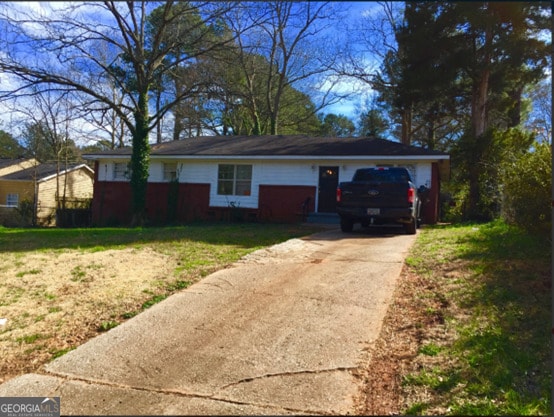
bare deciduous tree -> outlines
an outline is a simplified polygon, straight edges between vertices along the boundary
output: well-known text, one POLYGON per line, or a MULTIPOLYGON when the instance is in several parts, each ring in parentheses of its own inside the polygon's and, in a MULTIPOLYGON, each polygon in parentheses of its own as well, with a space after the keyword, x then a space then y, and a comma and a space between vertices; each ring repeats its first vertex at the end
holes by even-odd
POLYGON ((309 95, 319 103, 312 109, 314 113, 329 105, 338 101, 341 97, 335 90, 337 80, 332 77, 332 71, 339 56, 336 37, 326 33, 334 24, 340 24, 341 13, 338 4, 321 2, 270 1, 249 4, 248 7, 235 8, 227 21, 230 29, 236 39, 237 47, 233 65, 238 68, 243 81, 244 90, 232 94, 240 99, 242 103, 246 103, 251 117, 253 134, 267 133, 274 135, 279 133, 281 111, 287 105, 294 105, 294 103, 285 103, 284 98, 288 89, 293 88, 309 95), (267 129, 263 124, 261 115, 262 109, 267 113, 268 124, 267 129), (249 30, 243 26, 246 21, 255 22, 249 30))
POLYGON ((152 88, 159 75, 194 61, 217 45, 204 42, 211 34, 211 28, 199 22, 197 27, 189 28, 191 35, 185 39, 173 38, 172 42, 164 42, 171 37, 168 32, 174 29, 172 23, 184 15, 194 13, 201 8, 204 21, 216 22, 231 5, 223 2, 207 3, 194 3, 171 1, 157 3, 144 1, 130 2, 105 1, 85 3, 61 4, 54 13, 46 13, 42 10, 22 10, 7 4, 0 5, 0 24, 3 30, 0 40, 0 71, 15 78, 18 84, 4 89, 0 84, 0 101, 35 94, 34 86, 48 84, 60 91, 78 92, 88 97, 89 106, 113 111, 122 120, 132 137, 132 167, 131 184, 133 192, 133 208, 132 225, 141 224, 145 219, 145 201, 149 162, 149 133, 181 99, 180 95, 173 97, 151 114, 149 105, 153 96, 152 88), (156 7, 160 7, 157 26, 149 25, 147 17, 156 7), (113 85, 122 93, 124 100, 114 99, 113 85), (190 47, 201 44, 201 48, 190 47), (98 53, 101 46, 103 54, 98 53))

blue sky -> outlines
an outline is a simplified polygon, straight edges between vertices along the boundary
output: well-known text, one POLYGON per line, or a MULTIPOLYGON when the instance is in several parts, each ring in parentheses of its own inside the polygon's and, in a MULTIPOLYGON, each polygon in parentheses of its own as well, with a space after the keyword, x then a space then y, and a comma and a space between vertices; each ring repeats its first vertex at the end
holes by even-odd
MULTIPOLYGON (((339 115, 343 115, 349 118, 356 124, 359 118, 360 112, 367 110, 366 105, 369 100, 373 97, 373 93, 369 86, 365 83, 344 77, 340 81, 339 92, 353 92, 352 96, 328 107, 322 112, 326 114, 331 113, 339 115)), ((347 19, 342 27, 334 28, 339 32, 339 36, 344 36, 345 28, 353 29, 355 25, 365 18, 374 14, 382 12, 382 7, 378 2, 372 1, 344 2, 345 8, 348 8, 347 19)), ((366 54, 364 58, 367 62, 368 67, 375 68, 379 63, 379 58, 366 54)))

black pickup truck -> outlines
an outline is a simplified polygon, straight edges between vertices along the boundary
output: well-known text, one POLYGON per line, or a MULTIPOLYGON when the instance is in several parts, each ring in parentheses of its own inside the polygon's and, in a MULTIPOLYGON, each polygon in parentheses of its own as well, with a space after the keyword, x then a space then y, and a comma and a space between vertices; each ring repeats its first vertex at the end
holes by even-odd
POLYGON ((406 233, 415 234, 419 223, 421 204, 418 194, 407 169, 396 167, 385 168, 379 167, 377 168, 363 168, 356 171, 351 182, 341 182, 337 189, 337 211, 341 220, 341 231, 346 232, 352 232, 354 223, 361 223, 363 227, 375 224, 399 223, 404 225, 406 233))

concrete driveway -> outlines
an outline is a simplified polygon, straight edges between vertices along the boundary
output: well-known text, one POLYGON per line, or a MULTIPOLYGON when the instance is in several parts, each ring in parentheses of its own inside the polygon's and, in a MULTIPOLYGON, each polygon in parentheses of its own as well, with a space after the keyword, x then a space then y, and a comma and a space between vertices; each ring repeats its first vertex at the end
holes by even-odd
POLYGON ((36 396, 61 397, 61 414, 66 415, 177 415, 352 414, 361 381, 356 370, 368 360, 367 349, 377 338, 407 252, 416 238, 395 228, 393 233, 359 230, 349 235, 332 229, 301 239, 296 239, 253 253, 231 267, 208 276, 200 282, 154 306, 132 319, 50 363, 38 374, 25 375, 0 384, 0 396, 36 396))

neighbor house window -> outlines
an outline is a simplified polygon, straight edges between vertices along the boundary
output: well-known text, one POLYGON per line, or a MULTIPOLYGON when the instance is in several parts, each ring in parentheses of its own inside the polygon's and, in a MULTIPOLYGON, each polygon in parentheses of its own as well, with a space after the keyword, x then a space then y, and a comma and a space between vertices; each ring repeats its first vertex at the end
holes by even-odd
POLYGON ((6 203, 7 206, 12 207, 18 207, 19 198, 19 194, 15 194, 11 193, 13 194, 7 194, 6 203))
POLYGON ((129 180, 131 175, 130 168, 128 163, 115 163, 114 166, 114 180, 129 180))
POLYGON ((173 181, 177 180, 177 164, 175 163, 164 163, 163 166, 163 177, 164 181, 173 181))
POLYGON ((251 193, 252 171, 252 165, 234 165, 220 164, 218 172, 218 194, 223 195, 238 195, 249 196, 251 193))

